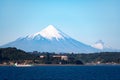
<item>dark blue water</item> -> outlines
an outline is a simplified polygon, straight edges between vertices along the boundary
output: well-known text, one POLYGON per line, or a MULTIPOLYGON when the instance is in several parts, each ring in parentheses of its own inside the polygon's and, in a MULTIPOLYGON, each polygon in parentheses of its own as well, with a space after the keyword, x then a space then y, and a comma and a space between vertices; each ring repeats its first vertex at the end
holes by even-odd
POLYGON ((26 67, 21 67, 3 66, 4 67, 0 67, 0 80, 120 80, 120 66, 42 66, 26 67))

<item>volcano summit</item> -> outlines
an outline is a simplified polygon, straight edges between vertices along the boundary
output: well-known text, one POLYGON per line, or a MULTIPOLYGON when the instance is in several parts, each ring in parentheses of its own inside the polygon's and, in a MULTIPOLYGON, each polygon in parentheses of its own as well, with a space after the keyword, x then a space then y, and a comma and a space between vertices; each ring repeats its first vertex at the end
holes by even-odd
POLYGON ((19 49, 21 49, 28 52, 34 51, 45 52, 54 52, 58 53, 62 52, 69 53, 75 52, 73 53, 85 53, 98 52, 99 50, 94 48, 90 46, 80 42, 72 38, 61 31, 55 28, 54 26, 50 25, 49 26, 39 32, 35 33, 36 34, 29 35, 25 37, 21 38, 19 38, 16 40, 7 44, 6 44, 1 47, 15 47, 19 49))

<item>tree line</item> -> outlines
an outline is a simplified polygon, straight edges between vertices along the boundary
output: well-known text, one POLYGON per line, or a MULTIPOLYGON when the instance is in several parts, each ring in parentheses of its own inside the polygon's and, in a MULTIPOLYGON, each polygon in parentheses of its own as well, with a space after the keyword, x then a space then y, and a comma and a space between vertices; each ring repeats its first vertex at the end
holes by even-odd
POLYGON ((113 63, 120 64, 120 52, 108 52, 92 53, 84 54, 80 53, 74 54, 76 53, 58 53, 60 54, 45 52, 36 52, 38 51, 30 52, 26 52, 22 50, 18 49, 14 47, 10 47, 6 48, 0 48, 0 63, 3 64, 1 63, 6 62, 8 65, 11 61, 13 63, 17 62, 22 63, 37 64, 80 64, 95 63, 95 64, 100 63, 105 63, 103 64, 109 63, 113 63), (67 60, 63 60, 60 58, 55 57, 57 58, 55 58, 53 57, 54 55, 59 56, 67 56, 68 58, 67 60), (42 58, 40 58, 40 56, 45 56, 42 58))

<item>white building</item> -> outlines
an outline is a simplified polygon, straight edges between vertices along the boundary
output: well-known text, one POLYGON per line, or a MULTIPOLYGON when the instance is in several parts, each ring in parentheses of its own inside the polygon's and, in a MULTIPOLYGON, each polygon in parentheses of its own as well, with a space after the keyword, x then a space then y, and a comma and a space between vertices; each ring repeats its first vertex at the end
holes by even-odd
POLYGON ((64 56, 62 55, 63 56, 59 55, 54 55, 53 58, 60 58, 62 60, 66 60, 67 61, 68 60, 68 56, 64 56))

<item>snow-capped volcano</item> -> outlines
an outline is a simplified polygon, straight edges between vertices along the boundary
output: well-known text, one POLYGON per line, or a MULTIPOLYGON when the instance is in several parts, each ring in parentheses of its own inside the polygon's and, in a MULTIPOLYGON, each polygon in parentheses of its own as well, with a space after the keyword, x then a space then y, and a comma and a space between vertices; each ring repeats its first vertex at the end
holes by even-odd
POLYGON ((100 50, 102 52, 119 52, 120 50, 114 49, 106 44, 101 40, 96 41, 98 42, 94 42, 96 43, 91 46, 93 47, 100 50))
POLYGON ((28 36, 28 38, 32 38, 32 39, 36 37, 37 36, 41 36, 47 39, 53 40, 52 39, 54 38, 58 40, 59 39, 64 39, 65 35, 63 35, 63 33, 56 29, 53 25, 50 25, 41 31, 34 34, 28 36))
POLYGON ((93 47, 101 50, 104 49, 105 46, 103 41, 101 40, 98 41, 94 43, 96 44, 92 45, 93 47))
POLYGON ((48 52, 54 52, 58 53, 62 52, 69 53, 73 52, 76 53, 85 53, 98 52, 99 50, 94 48, 90 46, 80 42, 76 40, 75 40, 67 35, 61 31, 55 28, 54 26, 50 25, 49 26, 39 32, 35 33, 36 34, 29 35, 25 37, 21 38, 19 38, 16 40, 7 44, 2 46, 3 47, 14 47, 24 50, 28 52, 29 51, 33 51, 48 52))

